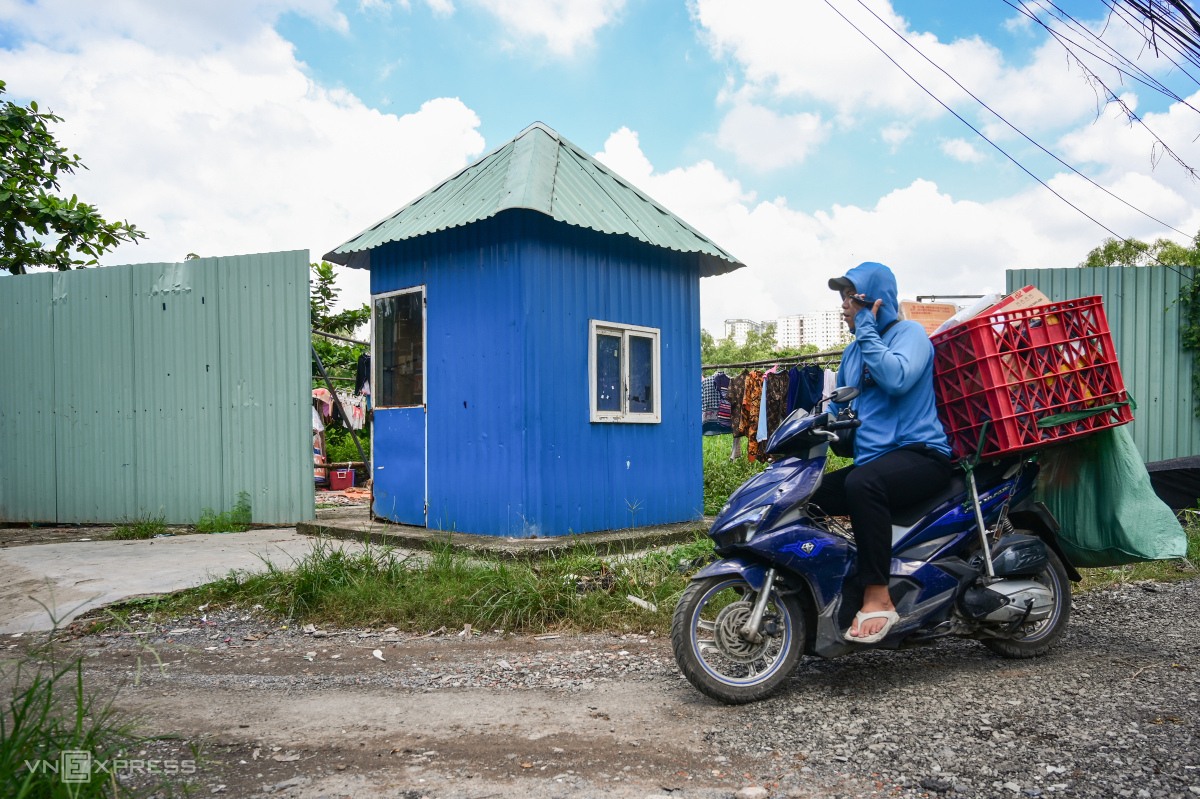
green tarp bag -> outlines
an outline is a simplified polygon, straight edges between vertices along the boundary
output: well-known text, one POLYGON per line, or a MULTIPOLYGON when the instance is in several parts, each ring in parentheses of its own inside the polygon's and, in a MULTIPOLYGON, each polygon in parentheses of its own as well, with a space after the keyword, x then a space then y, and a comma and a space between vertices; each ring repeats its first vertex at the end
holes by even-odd
POLYGON ((1144 561, 1180 558, 1186 555, 1186 535, 1171 509, 1154 493, 1146 467, 1126 427, 1118 425, 1045 450, 1042 454, 1036 495, 1051 511, 1060 524, 1059 539, 1069 560, 1077 567, 1106 567, 1144 561))

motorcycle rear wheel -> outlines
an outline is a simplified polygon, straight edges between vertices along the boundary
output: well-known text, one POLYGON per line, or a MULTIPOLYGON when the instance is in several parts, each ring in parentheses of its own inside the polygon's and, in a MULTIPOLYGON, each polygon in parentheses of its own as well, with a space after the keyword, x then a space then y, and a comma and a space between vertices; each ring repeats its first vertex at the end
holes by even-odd
POLYGON ((1044 655, 1054 646, 1064 633, 1070 618, 1072 599, 1069 579, 1061 561, 1054 551, 1047 549, 1048 565, 1034 579, 1049 588, 1054 596, 1054 609, 1048 618, 1025 626, 1015 635, 1004 638, 981 638, 981 643, 993 652, 1010 659, 1027 659, 1044 655))
POLYGON ((738 632, 749 616, 756 594, 750 585, 738 575, 720 575, 692 582, 684 591, 673 617, 671 635, 675 658, 683 674, 693 686, 708 696, 728 704, 741 704, 763 699, 781 687, 799 661, 805 636, 803 614, 800 604, 794 596, 783 596, 773 590, 768 601, 762 627, 764 640, 757 643, 746 640, 738 632))

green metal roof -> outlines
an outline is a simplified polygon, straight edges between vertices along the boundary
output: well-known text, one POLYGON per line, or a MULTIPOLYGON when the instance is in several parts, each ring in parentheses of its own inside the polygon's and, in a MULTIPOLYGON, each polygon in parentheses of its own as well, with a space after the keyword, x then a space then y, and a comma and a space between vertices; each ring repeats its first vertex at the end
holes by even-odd
POLYGON ((505 144, 324 256, 326 260, 356 268, 369 268, 369 251, 381 245, 479 221, 510 209, 531 209, 564 223, 607 233, 628 235, 655 246, 698 255, 703 277, 733 271, 744 264, 548 127, 536 122, 505 144))

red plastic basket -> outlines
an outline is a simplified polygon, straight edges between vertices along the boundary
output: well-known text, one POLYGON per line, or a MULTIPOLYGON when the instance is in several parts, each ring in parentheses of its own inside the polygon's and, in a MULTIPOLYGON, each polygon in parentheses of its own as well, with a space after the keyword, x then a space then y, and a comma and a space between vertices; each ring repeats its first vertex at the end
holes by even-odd
POLYGON ((1006 455, 1070 439, 1132 421, 1132 416, 1100 296, 1083 298, 976 317, 934 336, 934 378, 939 414, 956 459, 975 454, 984 425, 988 422, 981 453, 985 457, 1006 455), (1041 427, 1039 421, 1062 413, 1095 410, 1093 414, 1064 423, 1041 427))

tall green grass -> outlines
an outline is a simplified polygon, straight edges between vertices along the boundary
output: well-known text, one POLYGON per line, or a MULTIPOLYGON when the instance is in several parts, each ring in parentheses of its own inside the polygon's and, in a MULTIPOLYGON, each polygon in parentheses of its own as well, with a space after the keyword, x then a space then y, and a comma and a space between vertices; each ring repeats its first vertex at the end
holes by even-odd
POLYGON ((85 687, 82 662, 78 657, 59 662, 47 646, 0 668, 0 680, 8 685, 5 705, 0 710, 0 795, 10 799, 41 797, 99 797, 134 796, 134 791, 117 780, 115 774, 95 770, 84 782, 65 782, 60 770, 63 752, 87 752, 94 761, 108 762, 120 758, 128 750, 146 739, 135 734, 131 726, 118 718, 110 701, 104 702, 85 687))
POLYGON ((217 513, 209 508, 205 508, 195 526, 196 531, 200 533, 243 532, 249 529, 252 522, 252 512, 250 498, 248 492, 242 490, 238 495, 238 499, 234 507, 229 511, 217 513))

